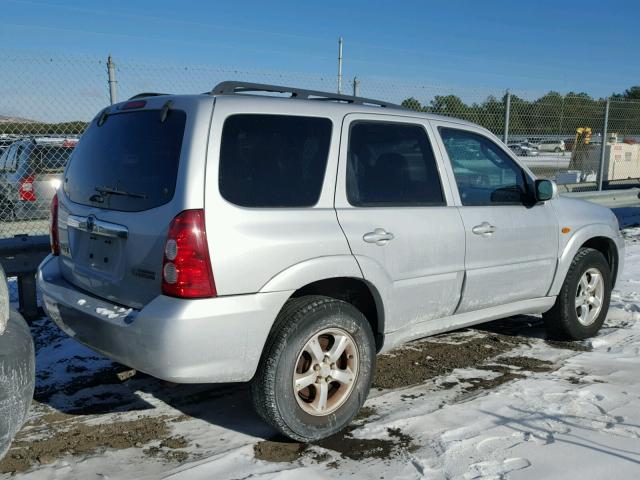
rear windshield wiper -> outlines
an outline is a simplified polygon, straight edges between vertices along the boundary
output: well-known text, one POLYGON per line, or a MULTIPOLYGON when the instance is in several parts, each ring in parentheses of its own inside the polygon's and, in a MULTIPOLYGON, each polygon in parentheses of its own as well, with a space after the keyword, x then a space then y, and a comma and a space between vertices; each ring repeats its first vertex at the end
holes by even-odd
POLYGON ((113 188, 102 186, 96 186, 94 190, 103 195, 114 195, 125 196, 144 199, 148 198, 147 195, 142 194, 133 192, 130 192, 113 188))

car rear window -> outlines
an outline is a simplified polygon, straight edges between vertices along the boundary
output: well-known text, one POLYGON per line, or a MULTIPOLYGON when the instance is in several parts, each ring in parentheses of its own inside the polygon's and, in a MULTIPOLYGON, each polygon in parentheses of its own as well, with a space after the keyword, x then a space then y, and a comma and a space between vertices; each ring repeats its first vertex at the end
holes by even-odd
POLYGON ((71 158, 64 182, 64 190, 72 201, 82 204, 123 211, 142 211, 165 204, 172 199, 175 189, 179 161, 186 121, 185 111, 171 110, 163 123, 159 110, 145 110, 110 115, 100 127, 95 123, 83 134, 71 158))
POLYGON ((51 146, 36 146, 29 151, 29 163, 34 174, 35 173, 62 173, 73 150, 73 147, 51 146))
POLYGON ((228 117, 223 126, 219 167, 219 188, 222 196, 228 201, 240 206, 249 207, 308 207, 316 204, 321 192, 327 161, 332 125, 330 119, 296 116, 249 114, 239 114, 228 117))

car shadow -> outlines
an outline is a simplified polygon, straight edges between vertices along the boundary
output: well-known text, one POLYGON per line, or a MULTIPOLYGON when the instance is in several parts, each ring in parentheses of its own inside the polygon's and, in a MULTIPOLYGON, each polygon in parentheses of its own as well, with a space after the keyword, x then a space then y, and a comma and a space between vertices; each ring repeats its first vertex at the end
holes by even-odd
POLYGON ((67 384, 59 385, 53 392, 46 388, 37 389, 34 399, 62 413, 75 416, 95 416, 116 413, 151 411, 160 408, 160 401, 175 410, 171 415, 177 417, 181 414, 224 428, 248 435, 267 438, 276 434, 255 413, 251 404, 249 384, 174 384, 137 372, 131 378, 123 379, 117 375, 127 368, 114 363, 113 367, 95 372, 91 375, 79 376, 67 384))
MULTIPOLYGON (((87 357, 87 350, 78 344, 77 351, 72 347, 65 345, 71 356, 62 361, 68 373, 77 370, 77 375, 67 375, 67 383, 37 385, 36 400, 64 413, 75 415, 97 415, 121 412, 131 412, 157 409, 162 402, 181 414, 233 431, 259 438, 271 438, 277 433, 254 412, 249 383, 229 384, 174 384, 160 380, 140 372, 135 372, 127 367, 111 362, 93 352, 87 357), (101 364, 103 368, 91 371, 92 365, 101 364)), ((479 325, 472 330, 528 339, 545 339, 543 320, 538 315, 519 315, 479 325)), ((65 338, 56 340, 66 342, 74 342, 65 338)))
MULTIPOLYGON (((548 443, 558 442, 593 451, 594 453, 610 456, 636 464, 640 464, 640 449, 634 450, 624 449, 615 445, 619 442, 614 441, 611 445, 590 439, 574 432, 579 429, 589 431, 597 432, 601 430, 589 425, 590 419, 580 416, 561 414, 548 414, 540 411, 526 410, 516 406, 508 406, 514 415, 502 415, 495 412, 481 411, 487 415, 493 417, 496 426, 502 426, 524 435, 532 435, 548 443), (559 425, 564 428, 552 428, 553 425, 559 425)), ((620 423, 622 425, 638 429, 636 425, 620 423)))
POLYGON ((270 438, 276 434, 275 430, 268 426, 258 415, 253 408, 249 383, 213 384, 174 384, 170 385, 163 382, 148 382, 144 388, 145 392, 150 394, 183 414, 229 430, 259 438, 270 438))
POLYGON ((534 338, 537 339, 546 339, 546 333, 543 320, 540 315, 518 315, 477 325, 472 328, 476 330, 490 332, 508 336, 534 338))

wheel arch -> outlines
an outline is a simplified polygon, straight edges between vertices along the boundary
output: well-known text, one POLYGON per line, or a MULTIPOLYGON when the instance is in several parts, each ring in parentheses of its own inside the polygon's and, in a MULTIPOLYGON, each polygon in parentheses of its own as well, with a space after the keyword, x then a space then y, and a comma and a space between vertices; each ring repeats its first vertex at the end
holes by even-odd
POLYGON ((294 298, 309 295, 320 295, 344 301, 352 305, 362 313, 370 324, 376 343, 376 349, 379 353, 384 343, 384 311, 382 299, 377 289, 363 278, 345 277, 332 277, 310 283, 296 290, 290 297, 294 298))
POLYGON ((602 236, 593 237, 582 244, 579 248, 592 248, 602 253, 610 267, 612 283, 612 287, 615 286, 619 262, 619 254, 615 242, 610 238, 602 236))
POLYGON ((601 252, 611 267, 612 278, 612 282, 615 283, 619 267, 621 261, 615 239, 616 234, 609 225, 601 224, 594 224, 582 228, 575 232, 571 238, 566 244, 559 257, 555 276, 548 294, 550 296, 558 295, 573 259, 581 248, 593 248, 601 252))
POLYGON ((385 328, 385 311, 383 299, 379 290, 372 282, 365 279, 356 259, 351 255, 334 255, 330 256, 312 258, 291 266, 275 275, 261 288, 259 292, 288 291, 293 292, 290 298, 299 297, 305 295, 321 295, 345 301, 353 305, 361 311, 370 323, 375 338, 378 351, 382 348, 385 328))

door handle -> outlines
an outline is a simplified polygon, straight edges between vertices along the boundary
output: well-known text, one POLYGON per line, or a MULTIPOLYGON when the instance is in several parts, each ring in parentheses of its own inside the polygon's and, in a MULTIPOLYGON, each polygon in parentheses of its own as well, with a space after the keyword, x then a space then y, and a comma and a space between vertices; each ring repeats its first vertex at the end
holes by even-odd
POLYGON ((379 246, 383 246, 390 240, 394 239, 394 235, 390 232, 386 232, 383 228, 376 228, 373 232, 369 232, 363 235, 363 240, 368 243, 374 243, 379 246))
POLYGON ((494 233, 496 231, 496 227, 485 221, 482 224, 474 226, 472 229, 472 232, 477 235, 481 235, 485 237, 487 237, 494 233))

